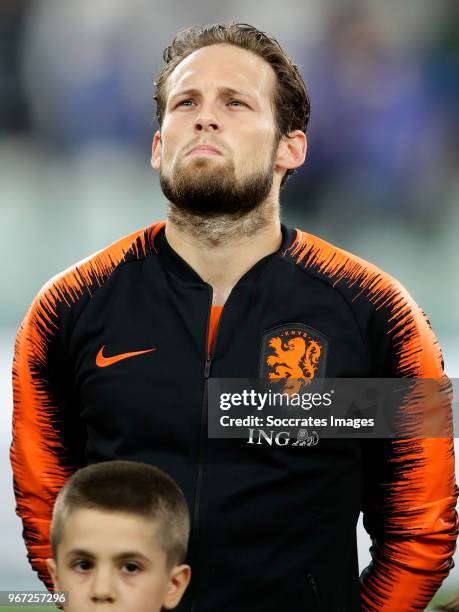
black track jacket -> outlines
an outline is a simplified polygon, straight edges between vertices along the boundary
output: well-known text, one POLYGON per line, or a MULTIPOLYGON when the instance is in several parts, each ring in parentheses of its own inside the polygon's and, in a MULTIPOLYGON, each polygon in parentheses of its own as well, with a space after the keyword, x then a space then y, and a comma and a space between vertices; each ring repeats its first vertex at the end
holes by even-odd
POLYGON ((279 251, 262 259, 239 280, 222 310, 212 360, 206 351, 213 290, 168 245, 161 222, 118 241, 51 280, 37 296, 18 332, 14 365, 14 433, 11 451, 18 514, 22 518, 30 562, 42 580, 51 585, 44 560, 50 556, 48 531, 54 498, 71 473, 85 464, 115 459, 138 460, 156 465, 170 474, 183 489, 191 510, 192 524, 189 558, 193 573, 192 583, 178 610, 189 612, 256 612, 388 610, 393 611, 422 610, 451 568, 457 529, 453 441, 449 439, 377 440, 324 439, 300 454, 290 447, 249 446, 245 440, 208 440, 204 397, 205 377, 242 378, 261 376, 267 356, 262 354, 268 333, 285 349, 287 335, 304 328, 321 343, 320 375, 328 377, 442 377, 441 351, 422 311, 398 282, 367 262, 302 231, 283 228, 283 242, 279 251), (372 562, 359 581, 355 529, 360 510, 373 541, 372 562))

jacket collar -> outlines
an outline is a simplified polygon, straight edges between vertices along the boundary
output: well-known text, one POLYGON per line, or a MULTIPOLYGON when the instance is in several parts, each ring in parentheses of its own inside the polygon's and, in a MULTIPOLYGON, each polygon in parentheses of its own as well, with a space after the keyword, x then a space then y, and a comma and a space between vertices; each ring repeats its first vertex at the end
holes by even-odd
MULTIPOLYGON (((176 277, 180 282, 193 285, 208 285, 197 273, 169 244, 166 237, 164 224, 154 236, 154 249, 166 269, 176 277)), ((282 240, 280 247, 277 251, 262 258, 249 269, 238 282, 238 285, 254 281, 265 267, 273 260, 283 255, 284 253, 294 241, 296 236, 296 231, 286 227, 285 225, 281 224, 282 240)))

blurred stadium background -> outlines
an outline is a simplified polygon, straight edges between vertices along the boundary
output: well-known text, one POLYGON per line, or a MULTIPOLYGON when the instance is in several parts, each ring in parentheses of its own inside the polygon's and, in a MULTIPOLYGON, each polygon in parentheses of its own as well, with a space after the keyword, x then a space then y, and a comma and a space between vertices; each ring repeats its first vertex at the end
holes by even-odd
MULTIPOLYGON (((459 378, 459 172, 459 3, 455 0, 334 0, 286 0, 282 2, 238 0, 220 5, 207 0, 189 2, 148 0, 2 0, 0 7, 0 233, 2 246, 0 324, 1 382, 0 453, 1 527, 0 590, 41 588, 26 561, 19 520, 15 517, 8 454, 11 414, 10 370, 14 333, 35 293, 49 277, 121 236, 164 217, 165 208, 157 177, 149 168, 151 139, 155 128, 152 83, 162 63, 160 54, 178 29, 194 24, 233 20, 251 23, 275 36, 300 66, 312 100, 308 158, 303 169, 289 182, 282 195, 284 222, 310 231, 381 266, 402 281, 426 311, 443 348, 448 376, 459 378)), ((368 564, 368 538, 359 530, 360 566, 368 564)), ((458 567, 446 581, 441 593, 459 587, 458 567)))

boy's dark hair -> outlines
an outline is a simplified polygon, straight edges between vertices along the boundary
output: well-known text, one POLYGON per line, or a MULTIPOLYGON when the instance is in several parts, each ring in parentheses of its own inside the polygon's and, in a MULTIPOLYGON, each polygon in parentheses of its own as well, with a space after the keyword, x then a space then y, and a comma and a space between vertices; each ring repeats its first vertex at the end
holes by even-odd
POLYGON ((54 505, 50 536, 53 556, 56 560, 58 546, 61 539, 67 516, 77 509, 86 508, 95 509, 103 511, 128 513, 149 519, 157 525, 156 535, 159 544, 166 554, 169 568, 184 561, 186 555, 189 532, 189 512, 183 493, 173 479, 161 470, 150 465, 131 461, 121 461, 117 460, 93 464, 79 470, 71 476, 59 493, 54 505))
MULTIPOLYGON (((163 53, 165 65, 155 83, 156 89, 154 97, 157 104, 156 117, 161 128, 166 106, 168 77, 182 60, 198 49, 215 44, 230 44, 250 51, 258 55, 271 65, 277 77, 273 103, 277 132, 277 140, 295 130, 306 131, 310 115, 310 102, 304 81, 297 67, 282 49, 276 39, 248 24, 232 22, 228 24, 217 24, 191 27, 179 32, 163 53)), ((282 185, 293 171, 288 169, 283 178, 282 185)))

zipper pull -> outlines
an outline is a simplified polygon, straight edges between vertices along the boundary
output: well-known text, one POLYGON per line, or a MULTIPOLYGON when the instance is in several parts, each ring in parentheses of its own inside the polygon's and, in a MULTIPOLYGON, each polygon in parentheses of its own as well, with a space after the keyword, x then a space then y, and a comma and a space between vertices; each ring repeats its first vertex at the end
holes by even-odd
POLYGON ((317 583, 313 575, 309 573, 308 572, 307 577, 309 582, 313 590, 316 601, 319 602, 319 596, 317 583))
POLYGON ((212 359, 209 355, 206 359, 205 363, 204 374, 204 378, 207 379, 209 378, 210 374, 211 366, 212 362, 212 359))

